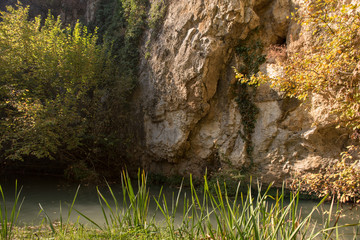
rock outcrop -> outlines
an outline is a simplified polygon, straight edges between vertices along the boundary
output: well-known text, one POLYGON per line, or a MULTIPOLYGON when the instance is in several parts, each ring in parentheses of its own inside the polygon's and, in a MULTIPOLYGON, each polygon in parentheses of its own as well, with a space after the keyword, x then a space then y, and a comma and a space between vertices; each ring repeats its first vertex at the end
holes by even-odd
MULTIPOLYGON (((168 8, 162 27, 156 32, 149 29, 144 40, 143 52, 147 57, 142 58, 139 86, 136 93, 136 112, 142 127, 138 127, 138 135, 143 138, 139 147, 142 165, 153 172, 186 175, 190 173, 200 176, 207 169, 214 169, 226 164, 240 172, 248 164, 249 158, 246 153, 245 142, 240 133, 243 127, 232 85, 234 78, 233 66, 237 67, 239 63, 235 53, 235 48, 241 39, 244 44, 260 40, 265 47, 274 44, 300 44, 299 35, 300 27, 290 21, 287 17, 297 4, 287 0, 232 0, 222 1, 218 0, 200 1, 177 0, 168 2, 168 8)), ((259 109, 252 139, 253 150, 252 155, 253 167, 252 174, 268 183, 272 181, 281 182, 295 172, 314 171, 325 166, 326 162, 338 158, 349 137, 344 130, 336 129, 332 117, 327 110, 326 102, 319 96, 314 96, 304 103, 291 99, 282 99, 281 94, 266 86, 262 86, 257 90, 253 100, 259 109)), ((261 70, 269 74, 279 74, 278 66, 271 60, 261 66, 261 70)))

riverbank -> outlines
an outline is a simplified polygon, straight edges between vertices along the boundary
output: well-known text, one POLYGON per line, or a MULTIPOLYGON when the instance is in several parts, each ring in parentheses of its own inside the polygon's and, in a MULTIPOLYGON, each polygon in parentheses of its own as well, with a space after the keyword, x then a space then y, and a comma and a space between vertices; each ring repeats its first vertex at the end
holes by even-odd
POLYGON ((116 189, 110 185, 106 188, 96 188, 98 202, 97 206, 101 213, 101 219, 91 217, 89 208, 80 209, 75 203, 80 199, 79 188, 73 193, 73 198, 68 205, 60 203, 59 210, 54 218, 49 207, 44 204, 38 204, 41 210, 42 220, 40 224, 35 223, 23 226, 18 225, 18 218, 21 213, 23 204, 21 191, 15 191, 15 201, 7 202, 2 190, 2 201, 0 215, 1 226, 7 226, 0 229, 1 239, 317 239, 321 237, 328 239, 356 239, 360 237, 360 224, 358 216, 347 223, 342 223, 343 213, 334 202, 324 208, 324 199, 314 205, 307 212, 301 206, 298 193, 291 194, 289 200, 285 199, 284 190, 274 194, 269 192, 270 187, 262 191, 260 185, 256 194, 249 187, 246 192, 240 192, 238 187, 235 197, 229 197, 226 190, 222 191, 221 185, 227 185, 218 181, 210 191, 210 184, 205 177, 202 189, 193 184, 192 178, 189 179, 190 183, 189 189, 184 189, 182 184, 179 189, 171 194, 167 193, 163 188, 157 189, 156 193, 150 192, 145 173, 139 171, 138 182, 134 184, 127 173, 123 172, 121 179, 121 189, 116 189), (320 213, 321 219, 316 221, 314 216, 320 213))
MULTIPOLYGON (((79 224, 70 224, 62 227, 65 229, 61 229, 60 226, 56 226, 55 231, 57 232, 53 233, 49 227, 44 225, 23 227, 18 227, 14 228, 14 234, 12 235, 12 239, 89 239, 154 239, 169 239, 170 234, 168 233, 157 230, 146 230, 139 228, 128 228, 127 231, 122 231, 114 229, 110 232, 92 228, 79 224)), ((59 225, 59 223, 54 223, 54 225, 59 225)))

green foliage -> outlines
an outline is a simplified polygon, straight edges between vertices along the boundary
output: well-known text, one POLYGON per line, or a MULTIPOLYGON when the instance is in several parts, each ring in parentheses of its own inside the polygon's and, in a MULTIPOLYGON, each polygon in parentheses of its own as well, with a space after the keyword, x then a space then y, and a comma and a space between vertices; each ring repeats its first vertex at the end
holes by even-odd
MULTIPOLYGON (((128 154, 127 150, 133 138, 129 122, 130 108, 129 99, 136 84, 138 69, 140 40, 146 25, 147 9, 151 9, 147 0, 102 0, 99 4, 95 22, 91 28, 94 33, 90 34, 87 28, 78 23, 73 27, 63 26, 59 18, 55 19, 50 13, 47 19, 43 20, 38 17, 33 20, 28 20, 28 8, 23 6, 9 7, 7 11, 2 13, 2 22, 0 26, 0 95, 1 102, 0 107, 1 155, 8 159, 55 159, 65 163, 68 167, 65 171, 66 176, 78 180, 96 180, 98 171, 109 176, 112 170, 123 166, 128 154), (95 25, 101 26, 98 30, 95 25)), ((156 22, 157 14, 165 6, 160 4, 153 8, 152 20, 156 22)))
POLYGON ((133 39, 135 39, 139 37, 142 33, 142 31, 144 27, 144 22, 146 15, 146 9, 145 9, 147 1, 145 0, 121 0, 123 11, 124 9, 124 15, 126 19, 128 25, 126 31, 126 38, 133 39))
MULTIPOLYGON (((95 180, 98 176, 96 172, 123 166, 126 155, 126 149, 131 137, 127 126, 129 106, 128 99, 135 85, 139 55, 138 45, 145 22, 145 1, 105 1, 98 11, 97 22, 100 26, 98 39, 97 27, 90 34, 87 28, 78 23, 72 27, 63 25, 59 18, 55 19, 51 14, 44 20, 37 17, 33 20, 28 20, 29 8, 18 5, 14 8, 9 6, 7 11, 1 13, 0 34, 0 100, 0 122, 2 157, 9 159, 53 159, 66 163, 68 167, 65 171, 66 176, 78 180, 95 180)), ((106 176, 112 173, 103 172, 106 176)))
POLYGON ((241 120, 243 128, 239 133, 244 142, 245 140, 247 157, 252 160, 253 145, 252 147, 252 135, 255 129, 256 117, 259 111, 257 107, 252 100, 252 95, 248 91, 248 87, 245 83, 236 82, 236 91, 237 95, 235 99, 238 105, 241 116, 241 120))
MULTIPOLYGON (((238 105, 241 116, 242 125, 243 127, 242 131, 240 131, 240 135, 245 142, 245 147, 247 156, 251 161, 252 165, 252 155, 253 149, 252 142, 251 138, 255 128, 256 118, 259 111, 256 105, 253 103, 252 98, 256 91, 256 87, 253 87, 252 92, 249 91, 247 83, 242 81, 235 81, 235 91, 236 97, 235 99, 238 105)), ((261 41, 257 41, 249 46, 244 44, 244 42, 240 42, 239 46, 236 48, 236 52, 242 63, 239 69, 239 73, 235 68, 237 79, 240 74, 247 77, 251 76, 255 74, 259 71, 259 66, 265 62, 265 57, 262 53, 263 47, 261 41)))
POLYGON ((149 195, 149 190, 147 186, 147 176, 144 170, 142 171, 139 169, 137 177, 138 177, 137 193, 132 186, 131 180, 127 172, 125 171, 122 172, 122 182, 123 198, 123 202, 128 210, 127 218, 124 218, 131 227, 131 225, 145 229, 149 227, 147 220, 148 213, 149 209, 150 200, 149 195))
MULTIPOLYGON (((114 86, 114 82, 120 82, 114 62, 106 46, 97 44, 98 39, 96 31, 92 34, 88 32, 87 28, 78 23, 73 27, 63 26, 59 18, 55 19, 50 13, 44 21, 37 17, 33 20, 28 20, 28 14, 29 8, 18 5, 14 8, 9 6, 6 12, 1 12, 0 33, 0 92, 1 96, 0 111, 0 122, 2 157, 8 159, 19 160, 35 158, 42 159, 54 159, 68 164, 67 175, 77 179, 96 179, 95 164, 100 165, 103 156, 115 148, 117 139, 108 138, 104 137, 111 126, 107 117, 107 109, 105 99, 107 95, 107 89, 114 86)), ((122 84, 118 83, 125 92, 128 88, 122 84)), ((123 103, 122 94, 116 99, 123 103)))
POLYGON ((32 22, 28 20, 28 8, 19 5, 14 8, 8 7, 6 12, 1 12, 0 35, 0 69, 1 73, 0 80, 0 87, 2 95, 1 109, 2 113, 1 120, 1 146, 6 149, 5 156, 11 159, 21 159, 26 155, 32 155, 38 158, 52 158, 61 151, 71 150, 79 146, 82 137, 86 130, 86 122, 91 110, 96 104, 94 96, 98 95, 97 88, 97 82, 103 71, 103 50, 96 43, 97 39, 96 34, 89 34, 86 28, 77 23, 74 28, 62 28, 60 19, 55 19, 50 13, 42 27, 40 17, 36 17, 32 22))
POLYGON ((99 3, 99 7, 95 21, 92 25, 100 26, 99 30, 100 40, 107 44, 112 46, 111 53, 117 62, 119 70, 119 74, 124 78, 129 79, 134 83, 137 75, 139 56, 139 45, 142 34, 146 26, 146 10, 147 0, 103 0, 99 3))
POLYGON ((163 18, 165 17, 166 11, 166 5, 165 0, 155 0, 153 1, 152 1, 148 16, 148 24, 150 28, 156 31, 159 27, 162 22, 163 18))
POLYGON ((124 40, 124 46, 121 50, 122 57, 121 62, 123 66, 122 70, 127 71, 127 77, 134 78, 134 82, 137 77, 138 70, 139 54, 139 49, 140 39, 144 30, 146 26, 146 0, 121 0, 124 16, 126 20, 126 30, 124 40))
POLYGON ((258 73, 260 65, 264 63, 266 59, 265 55, 262 55, 263 50, 263 46, 261 42, 262 41, 257 41, 254 43, 249 45, 245 45, 244 41, 241 41, 236 49, 236 53, 241 59, 243 63, 239 68, 239 72, 248 77, 258 73))
POLYGON ((101 0, 98 5, 95 20, 91 25, 99 26, 99 42, 110 47, 108 47, 114 67, 109 75, 109 80, 102 86, 105 91, 105 96, 102 100, 102 112, 97 117, 96 124, 93 128, 97 137, 88 141, 93 144, 92 148, 96 158, 92 161, 97 161, 102 158, 99 168, 107 169, 123 167, 119 158, 123 160, 129 157, 129 148, 133 147, 132 142, 134 140, 132 127, 129 116, 131 115, 131 107, 129 99, 137 83, 140 54, 139 46, 142 34, 146 27, 146 13, 147 1, 131 0, 101 0))

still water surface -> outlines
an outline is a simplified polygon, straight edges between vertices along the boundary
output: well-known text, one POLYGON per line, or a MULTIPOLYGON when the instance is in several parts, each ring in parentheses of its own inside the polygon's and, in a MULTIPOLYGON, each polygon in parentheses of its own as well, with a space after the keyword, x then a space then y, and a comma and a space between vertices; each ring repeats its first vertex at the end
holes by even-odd
MULTIPOLYGON (((39 202, 50 217, 52 221, 59 220, 60 214, 60 204, 61 202, 63 219, 67 219, 67 211, 68 207, 72 202, 78 185, 69 183, 64 179, 58 177, 46 176, 19 176, 18 186, 22 186, 21 199, 25 198, 20 213, 18 223, 22 225, 40 224, 44 217, 44 213, 40 213, 39 202)), ((96 186, 91 186, 81 186, 76 201, 74 208, 81 212, 100 225, 105 223, 103 215, 96 192, 96 186)), ((360 206, 343 205, 343 215, 338 223, 343 224, 350 224, 359 222, 360 218, 360 206)), ((0 179, 0 184, 4 191, 9 208, 12 203, 14 198, 14 187, 17 176, 2 176, 0 179)), ((152 197, 158 197, 161 186, 149 186, 152 198, 149 212, 149 216, 153 216, 156 210, 156 204, 152 197)), ((311 212, 312 208, 317 205, 317 201, 309 200, 302 200, 300 203, 301 211, 304 216, 311 212)), ((323 213, 329 209, 330 204, 326 202, 313 217, 313 221, 322 222, 323 213)), ((113 184, 112 188, 120 202, 122 198, 122 191, 119 184, 113 184)), ((164 188, 163 191, 170 201, 173 192, 177 193, 177 189, 171 188, 164 188)), ((89 223, 73 211, 71 217, 71 221, 76 221, 79 216, 79 221, 83 223, 89 223)), ((347 235, 344 239, 353 239, 354 234, 352 228, 341 232, 347 235)), ((100 190, 108 200, 112 199, 107 187, 100 187, 100 190)), ((157 211, 156 220, 160 221, 162 220, 160 211, 157 211)), ((179 222, 181 220, 182 208, 178 209, 179 222)))

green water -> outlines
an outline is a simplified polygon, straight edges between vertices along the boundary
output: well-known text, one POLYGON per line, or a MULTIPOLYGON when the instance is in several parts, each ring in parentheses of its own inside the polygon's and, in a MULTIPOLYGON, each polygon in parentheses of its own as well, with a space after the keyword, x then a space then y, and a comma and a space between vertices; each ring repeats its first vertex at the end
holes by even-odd
MULTIPOLYGON (((22 187, 20 200, 24 199, 19 216, 18 225, 26 225, 39 224, 45 217, 44 213, 40 213, 40 204, 52 221, 56 221, 60 219, 60 204, 61 206, 62 218, 66 220, 68 213, 68 209, 74 198, 76 191, 79 186, 78 184, 70 183, 61 177, 43 176, 22 176, 17 177, 15 176, 0 177, 0 184, 4 191, 8 208, 11 209, 14 199, 15 180, 18 179, 18 188, 22 187)), ((75 203, 74 208, 93 220, 100 225, 105 224, 104 216, 100 206, 96 188, 96 185, 80 185, 79 192, 75 203)), ((161 213, 156 211, 156 202, 152 200, 154 197, 158 198, 161 186, 149 186, 151 199, 148 217, 152 217, 156 213, 156 220, 162 221, 161 213)), ((121 184, 112 183, 111 187, 116 196, 117 200, 122 204, 122 193, 121 184)), ((110 204, 114 206, 111 195, 107 186, 100 186, 98 190, 103 194, 110 204)), ((74 211, 73 210, 70 218, 72 221, 79 221, 85 224, 89 222, 74 211)), ((177 192, 177 189, 171 188, 164 188, 163 192, 170 200, 173 191, 177 192)), ((180 219, 182 211, 179 211, 179 219, 180 219)))

